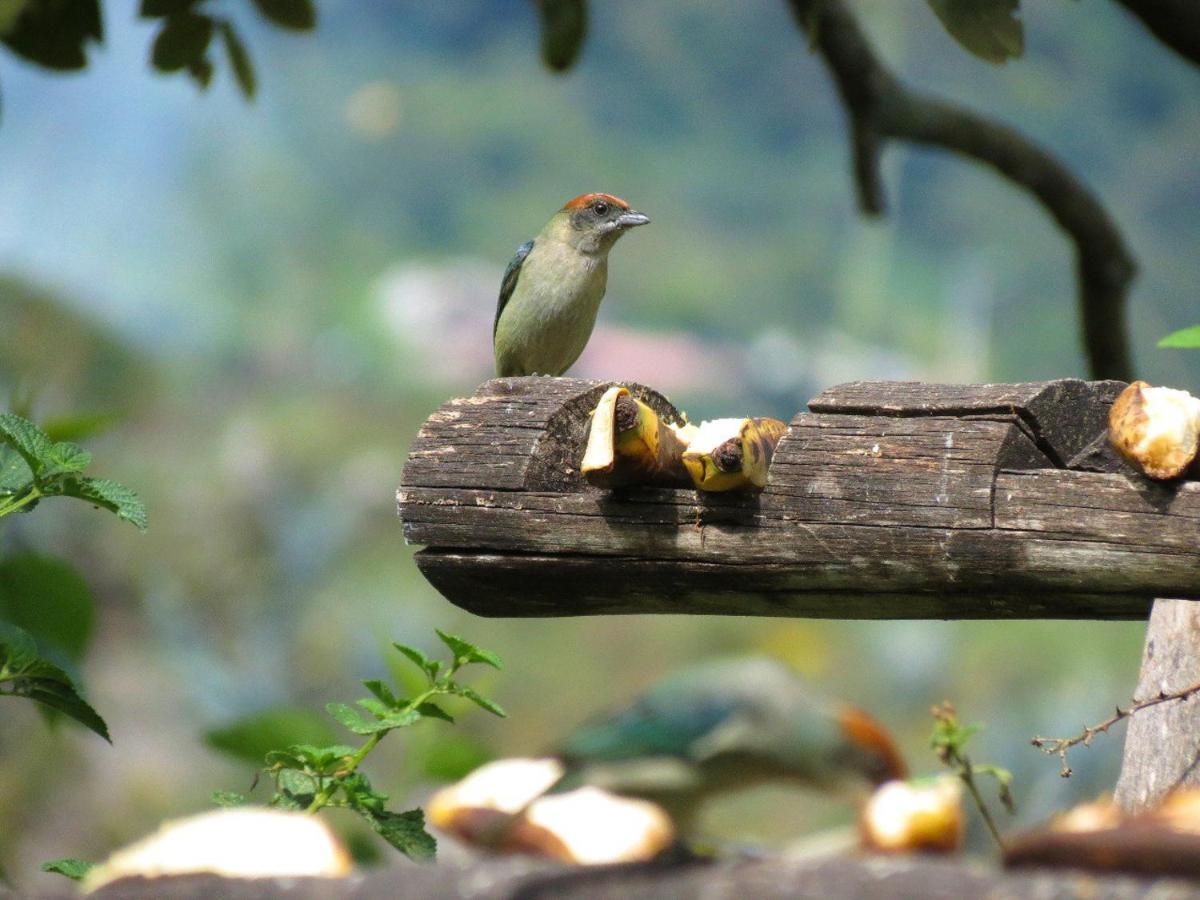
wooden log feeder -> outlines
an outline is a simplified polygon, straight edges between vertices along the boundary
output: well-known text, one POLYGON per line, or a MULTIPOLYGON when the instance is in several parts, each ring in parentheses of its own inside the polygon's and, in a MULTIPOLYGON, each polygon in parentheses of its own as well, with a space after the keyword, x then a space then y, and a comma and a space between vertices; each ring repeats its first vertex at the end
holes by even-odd
MULTIPOLYGON (((1200 481, 1153 482, 1121 461, 1106 441, 1107 413, 1124 383, 1071 380, 989 385, 859 382, 828 388, 792 419, 772 458, 767 487, 760 492, 705 494, 690 488, 633 487, 612 491, 590 487, 579 474, 591 413, 608 383, 530 376, 486 381, 473 396, 448 401, 425 422, 411 448, 398 497, 405 538, 424 547, 415 557, 422 573, 451 603, 485 616, 559 616, 610 613, 680 613, 856 618, 1146 618, 1155 597, 1200 599, 1200 481)), ((647 386, 627 386, 669 422, 681 417, 667 399, 647 386)))

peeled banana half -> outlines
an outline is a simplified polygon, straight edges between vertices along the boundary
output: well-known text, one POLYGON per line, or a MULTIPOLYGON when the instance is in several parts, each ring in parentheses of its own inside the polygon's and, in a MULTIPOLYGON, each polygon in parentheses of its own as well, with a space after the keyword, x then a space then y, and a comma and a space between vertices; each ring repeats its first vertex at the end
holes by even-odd
POLYGON ((688 444, 688 434, 695 426, 678 426, 663 422, 649 405, 633 397, 627 388, 614 385, 603 394, 592 416, 588 441, 581 468, 586 481, 596 486, 609 488, 637 484, 679 485, 688 483, 688 476, 682 462, 682 455, 688 444))
POLYGON ((760 490, 766 486, 770 463, 775 449, 787 426, 782 421, 768 418, 726 418, 707 421, 698 427, 683 456, 683 462, 696 488, 703 491, 718 492, 742 489, 760 490))

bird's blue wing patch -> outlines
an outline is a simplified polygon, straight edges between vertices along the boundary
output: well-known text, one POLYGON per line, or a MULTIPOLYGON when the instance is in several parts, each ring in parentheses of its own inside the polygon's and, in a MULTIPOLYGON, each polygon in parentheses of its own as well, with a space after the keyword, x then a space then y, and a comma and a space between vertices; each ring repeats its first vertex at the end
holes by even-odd
POLYGON ((518 281, 522 264, 531 251, 534 245, 534 240, 529 240, 520 246, 504 272, 498 300, 493 329, 493 338, 495 338, 499 320, 502 313, 512 295, 518 281))

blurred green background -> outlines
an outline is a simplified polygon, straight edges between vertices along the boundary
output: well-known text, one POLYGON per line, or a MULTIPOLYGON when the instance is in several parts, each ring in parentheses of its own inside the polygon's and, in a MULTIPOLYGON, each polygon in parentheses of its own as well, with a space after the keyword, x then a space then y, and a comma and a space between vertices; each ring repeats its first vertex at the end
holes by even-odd
MULTIPOLYGON (((975 758, 1013 768, 1021 822, 1112 786, 1119 761, 1119 732, 1074 755, 1072 780, 1028 744, 1032 734, 1065 734, 1102 717, 1133 691, 1144 629, 1140 623, 842 622, 663 616, 533 621, 473 619, 424 584, 403 541, 392 497, 412 434, 442 400, 470 392, 491 373, 490 330, 499 278, 511 254, 570 196, 596 189, 620 194, 654 219, 615 251, 601 323, 574 375, 651 382, 696 418, 733 414, 791 416, 821 387, 858 377, 978 381, 1087 376, 1078 342, 1071 247, 1036 204, 985 170, 936 153, 894 146, 884 160, 892 214, 868 224, 855 210, 840 104, 780 0, 688 4, 621 2, 594 4, 583 60, 564 78, 541 68, 534 8, 519 0, 370 4, 325 0, 314 35, 281 34, 229 3, 262 74, 258 101, 244 104, 223 68, 210 92, 147 71, 150 30, 131 3, 110 4, 106 42, 84 75, 57 77, 0 55, 0 391, 32 400, 34 415, 111 414, 111 428, 87 442, 99 471, 137 488, 151 511, 148 535, 66 500, 5 522, 2 550, 33 548, 78 561, 98 599, 96 636, 83 670, 89 698, 110 723, 114 747, 75 727, 47 728, 29 703, 3 701, 0 751, 0 862, 20 884, 52 886, 35 865, 56 856, 98 857, 166 817, 206 808, 211 790, 246 788, 253 770, 205 746, 204 733, 269 706, 311 708, 360 695, 357 681, 387 673, 390 640, 431 648, 436 625, 500 652, 508 667, 481 683, 511 714, 505 722, 474 714, 451 732, 434 724, 387 741, 366 767, 380 787, 408 798, 456 759, 537 752, 574 724, 678 664, 713 655, 763 650, 790 660, 826 691, 861 703, 897 731, 917 770, 931 770, 929 705, 951 698, 967 721, 985 721, 975 758)), ((911 81, 1013 123, 1065 159, 1102 196, 1142 262, 1129 313, 1139 374, 1153 382, 1200 388, 1200 354, 1153 349, 1157 337, 1200 320, 1193 287, 1200 281, 1200 76, 1110 2, 1026 4, 1026 57, 999 68, 978 61, 953 43, 921 0, 856 4, 886 60, 911 81)), ((775 790, 729 800, 711 811, 712 833, 775 842, 852 816, 849 806, 775 790)))

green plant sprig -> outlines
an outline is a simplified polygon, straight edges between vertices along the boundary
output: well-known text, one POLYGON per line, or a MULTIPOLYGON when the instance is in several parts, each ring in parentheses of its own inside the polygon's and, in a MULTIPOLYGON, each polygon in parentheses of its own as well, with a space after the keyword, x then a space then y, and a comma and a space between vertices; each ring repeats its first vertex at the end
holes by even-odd
POLYGON ((1011 793, 1012 775, 1010 771, 993 765, 973 765, 966 753, 966 747, 971 737, 981 729, 979 725, 964 725, 959 721, 955 708, 948 701, 930 710, 935 722, 931 740, 931 745, 940 761, 956 773, 972 797, 992 837, 1003 852, 1005 846, 997 826, 980 792, 975 775, 985 775, 994 778, 998 786, 998 798, 1009 813, 1015 813, 1015 804, 1011 793))
POLYGON ((0 518, 20 511, 32 509, 42 498, 54 496, 74 497, 109 510, 144 531, 148 525, 145 505, 134 491, 115 481, 82 475, 93 459, 91 453, 69 441, 56 442, 30 421, 13 413, 0 414, 0 518))
MULTIPOLYGON (((427 685, 410 698, 400 697, 380 679, 362 682, 372 696, 355 701, 358 709, 342 703, 329 703, 325 710, 352 733, 367 738, 360 746, 335 745, 320 747, 303 743, 267 753, 265 773, 274 781, 275 792, 267 805, 314 814, 324 808, 345 808, 363 817, 376 833, 404 855, 417 860, 429 860, 436 854, 436 841, 425 829, 423 812, 419 808, 397 813, 386 808, 388 796, 374 788, 358 767, 389 733, 429 718, 454 723, 455 719, 434 700, 447 696, 461 697, 497 716, 506 716, 500 706, 455 678, 464 665, 484 664, 500 670, 502 664, 498 656, 455 636, 438 630, 437 635, 452 653, 449 663, 431 659, 416 648, 394 643, 393 647, 420 669, 427 685)), ((239 805, 246 802, 245 795, 223 792, 213 796, 221 805, 239 805)))

